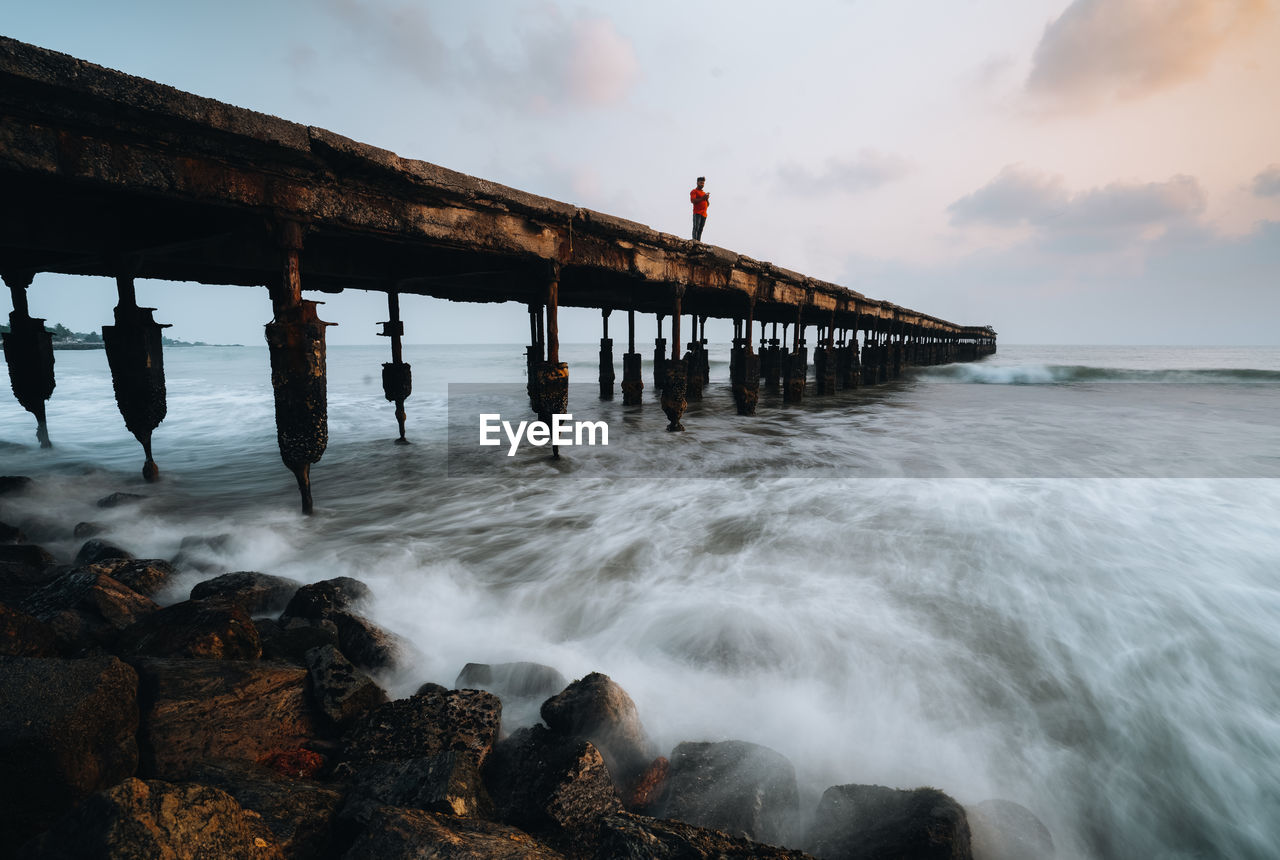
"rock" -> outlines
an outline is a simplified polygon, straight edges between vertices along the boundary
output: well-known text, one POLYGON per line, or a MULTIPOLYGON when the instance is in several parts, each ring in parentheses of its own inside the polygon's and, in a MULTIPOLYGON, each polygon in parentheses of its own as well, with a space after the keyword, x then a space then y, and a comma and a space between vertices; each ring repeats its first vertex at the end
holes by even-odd
POLYGON ((333 725, 343 727, 370 710, 389 701, 386 692, 350 662, 331 644, 309 650, 305 655, 309 676, 311 694, 317 709, 329 719, 333 725))
POLYGON ((154 601, 133 591, 109 576, 86 569, 77 569, 61 575, 33 593, 20 604, 19 608, 37 618, 50 624, 58 637, 61 649, 68 654, 84 653, 96 647, 110 647, 122 630, 159 608, 154 601))
POLYGON ((420 810, 383 807, 370 812, 362 832, 343 856, 343 860, 468 860, 562 860, 564 856, 542 845, 531 836, 511 827, 476 819, 459 819, 420 810))
POLYGON ((278 860, 283 856, 266 826, 257 815, 248 813, 227 793, 212 787, 131 778, 115 787, 92 795, 61 820, 47 833, 22 848, 19 858, 83 858, 87 860, 196 860, 200 858, 224 858, 228 860, 278 860))
POLYGON ((20 528, 10 525, 6 523, 0 522, 0 544, 27 544, 27 538, 20 528))
POLYGON ((498 696, 503 701, 504 723, 509 730, 539 722, 539 707, 543 701, 564 689, 569 681, 554 668, 531 662, 512 662, 492 665, 469 662, 458 675, 453 687, 488 690, 498 696))
POLYGON ((761 860, 812 860, 811 856, 800 851, 774 847, 731 836, 719 831, 702 828, 678 821, 660 820, 624 812, 606 816, 600 823, 594 860, 691 860, 697 858, 715 858, 719 860, 734 860, 750 858, 761 860))
POLYGON ((333 828, 343 795, 338 791, 308 780, 286 778, 261 766, 239 761, 202 762, 193 769, 192 780, 225 791, 245 809, 257 813, 272 834, 286 860, 327 856, 332 853, 333 828))
POLYGON ((16 605, 20 603, 32 593, 55 579, 63 572, 55 565, 53 556, 39 546, 27 544, 15 545, 0 545, 0 600, 16 605))
POLYGON ((394 666, 405 649, 397 638, 362 616, 346 611, 331 611, 325 620, 331 621, 337 626, 339 646, 344 655, 355 665, 367 670, 377 670, 394 666))
POLYGON ((232 534, 221 534, 210 536, 187 536, 182 538, 178 552, 171 561, 176 568, 196 570, 206 572, 225 569, 220 559, 220 555, 225 552, 232 542, 232 534))
POLYGON ((115 559, 132 559, 136 556, 128 551, 106 541, 97 538, 93 538, 83 543, 73 562, 78 566, 83 565, 89 565, 100 562, 115 559))
POLYGON ((41 831, 82 797, 134 774, 138 763, 137 731, 139 716, 137 699, 138 679, 134 670, 114 657, 74 660, 0 657, 0 775, 0 850, 41 831))
POLYGON ((41 570, 55 564, 55 557, 38 545, 21 543, 6 543, 0 546, 0 563, 16 565, 41 570))
POLYGON ((97 500, 96 505, 101 508, 106 508, 115 507, 124 504, 132 504, 147 497, 143 495, 125 492, 116 492, 97 500))
POLYGON ((600 752, 589 742, 582 738, 559 735, 541 726, 519 729, 496 746, 484 771, 486 783, 501 821, 536 832, 560 831, 587 839, 594 833, 597 821, 603 816, 623 809, 600 752))
POLYGON ((51 626, 27 614, 0 602, 0 655, 20 657, 58 657, 56 637, 51 626))
POLYGON ((463 817, 493 818, 494 807, 473 757, 453 750, 433 755, 393 761, 370 761, 340 764, 335 770, 333 778, 349 782, 349 793, 343 816, 364 820, 371 810, 384 806, 418 809, 463 817))
POLYGON ((167 779, 183 779, 196 762, 227 758, 254 761, 275 750, 300 748, 319 734, 305 691, 306 670, 248 661, 138 658, 134 661, 140 680, 141 725, 139 735, 141 774, 167 779))
POLYGON ((799 809, 798 789, 793 765, 782 754, 763 746, 741 741, 726 741, 717 743, 681 743, 671 754, 666 803, 661 817, 678 819, 693 825, 712 828, 759 842, 783 844, 794 840, 794 828, 799 809))
POLYGON ((316 779, 326 764, 325 756, 308 749, 298 748, 296 749, 274 751, 259 757, 255 763, 279 775, 294 779, 316 779))
POLYGON ((571 684, 560 693, 544 702, 541 709, 541 716, 551 730, 562 735, 585 738, 598 748, 608 766, 616 787, 621 791, 634 782, 654 758, 652 747, 642 726, 634 703, 625 690, 601 673, 593 673, 571 684))
POLYGON ((86 567, 94 572, 107 574, 138 593, 153 598, 172 580, 176 573, 172 565, 162 559, 125 559, 117 558, 91 564, 86 567))
POLYGON ((469 754, 480 767, 491 751, 499 733, 501 714, 501 702, 490 693, 470 689, 418 695, 381 705, 358 720, 343 738, 344 759, 351 762, 408 759, 452 750, 469 754))
POLYGON ((1051 833, 1032 811, 1014 801, 991 799, 965 809, 970 828, 973 856, 979 860, 1048 860, 1056 855, 1051 833))
POLYGON ((627 789, 626 793, 622 796, 624 807, 629 811, 645 814, 653 814, 660 811, 665 803, 670 766, 669 759, 660 756, 651 763, 627 789))
POLYGON ((16 494, 24 491, 30 487, 32 483, 32 478, 25 476, 0 476, 0 495, 7 495, 16 494))
POLYGON ((242 606, 230 602, 191 600, 169 606, 151 613, 120 633, 116 646, 117 652, 123 655, 142 657, 179 657, 220 660, 258 660, 262 651, 257 629, 249 615, 242 606))
POLYGON ((190 593, 191 599, 196 600, 214 597, 233 600, 243 606, 249 613, 278 613, 287 605, 293 595, 302 586, 297 580, 251 571, 240 571, 221 575, 197 584, 190 593))
POLYGON ((963 808, 945 793, 933 788, 901 790, 872 785, 844 785, 828 788, 821 798, 807 842, 807 850, 822 860, 870 860, 884 857, 907 858, 911 860, 972 860, 969 828, 963 808))
POLYGON ((302 667, 306 666, 306 653, 314 648, 332 645, 336 647, 338 640, 336 626, 329 621, 314 624, 303 621, 284 629, 276 622, 269 619, 259 619, 254 621, 262 647, 262 659, 279 661, 302 667))
POLYGON ((282 623, 290 618, 300 618, 319 619, 326 617, 331 611, 344 611, 369 598, 371 592, 367 585, 357 580, 347 577, 340 577, 300 587, 287 605, 281 617, 282 623))
POLYGON ((106 530, 106 526, 102 523, 86 521, 83 521, 76 524, 73 530, 73 537, 81 539, 90 538, 100 534, 106 530))
POLYGON ((419 687, 414 695, 423 695, 431 693, 447 693, 451 690, 445 686, 432 682, 426 682, 419 687))

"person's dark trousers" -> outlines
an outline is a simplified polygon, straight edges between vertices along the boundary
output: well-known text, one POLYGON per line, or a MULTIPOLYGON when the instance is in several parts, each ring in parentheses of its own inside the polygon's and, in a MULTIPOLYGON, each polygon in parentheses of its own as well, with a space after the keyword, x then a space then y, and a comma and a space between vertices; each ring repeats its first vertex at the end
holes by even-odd
POLYGON ((706 216, 694 213, 693 216, 693 227, 692 238, 696 241, 701 241, 701 237, 706 220, 706 216))

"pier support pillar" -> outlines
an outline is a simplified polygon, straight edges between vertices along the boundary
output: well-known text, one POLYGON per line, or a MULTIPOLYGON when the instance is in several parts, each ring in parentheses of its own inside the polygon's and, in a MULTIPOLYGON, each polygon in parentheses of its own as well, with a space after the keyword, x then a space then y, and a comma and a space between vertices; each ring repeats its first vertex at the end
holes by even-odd
POLYGON ((666 382, 667 352, 667 341, 662 335, 665 314, 657 314, 657 336, 655 340, 655 348, 653 358, 653 377, 655 390, 661 391, 664 387, 666 382))
POLYGON ((692 315, 692 335, 686 355, 687 365, 687 398, 692 399, 701 399, 707 380, 708 363, 706 359, 705 337, 699 333, 699 318, 704 327, 706 318, 692 315))
POLYGON ((808 359, 807 350, 804 345, 802 316, 803 312, 803 304, 797 310, 797 320, 793 337, 793 349, 784 359, 786 365, 783 369, 784 381, 783 398, 785 402, 799 402, 803 399, 808 369, 808 359))
POLYGON ((279 225, 280 246, 283 252, 283 270, 279 283, 270 289, 274 312, 273 321, 264 327, 270 355, 278 442, 283 462, 295 475, 300 493, 302 512, 309 515, 313 509, 309 470, 311 464, 319 461, 327 446, 327 401, 325 327, 333 324, 319 320, 317 313, 317 302, 301 299, 300 254, 302 247, 302 225, 286 220, 279 225))
POLYGON ((382 364, 382 385, 386 400, 395 404, 395 415, 398 425, 399 435, 396 444, 409 444, 404 431, 407 417, 404 405, 406 399, 411 395, 412 388, 411 365, 402 361, 402 339, 404 327, 399 315, 399 294, 395 291, 388 291, 389 320, 381 323, 383 330, 377 334, 391 338, 392 362, 382 364))
POLYGON ((731 386, 738 415, 747 416, 754 415, 758 404, 760 380, 760 361, 758 356, 754 354, 752 347, 752 334, 754 302, 748 306, 748 314, 733 345, 733 355, 731 361, 731 386))
POLYGON ((118 303, 114 310, 115 325, 102 327, 102 335, 118 407, 128 429, 143 446, 145 458, 142 474, 148 482, 159 480, 159 471, 152 455, 152 433, 166 415, 167 407, 162 348, 162 330, 169 326, 156 323, 152 315, 155 309, 137 307, 133 275, 122 274, 117 277, 118 303))
POLYGON ((685 429, 680 420, 687 406, 686 393, 688 363, 679 356, 680 344, 681 301, 684 291, 683 287, 677 287, 675 292, 672 331, 672 350, 671 357, 665 368, 665 376, 661 397, 661 406, 669 422, 667 428, 668 432, 677 432, 685 429))
POLYGON ((9 314, 10 331, 3 334, 3 349, 13 392, 20 404, 37 419, 36 435, 41 448, 52 448, 47 429, 45 401, 49 399, 55 387, 52 334, 44 329, 44 319, 30 318, 26 292, 33 279, 32 273, 5 272, 3 276, 4 283, 9 287, 13 302, 13 311, 9 314))
POLYGON ((780 384, 783 367, 783 349, 782 345, 785 341, 788 324, 784 323, 781 339, 779 339, 777 329, 778 325, 775 321, 772 332, 773 336, 770 341, 768 364, 764 371, 765 384, 775 391, 780 384))
POLYGON ((608 335, 608 322, 611 311, 610 309, 602 309, 603 336, 600 341, 599 360, 599 380, 600 392, 599 396, 601 400, 613 400, 613 385, 616 378, 613 363, 613 341, 608 335))
POLYGON ((642 375, 642 356, 635 349, 635 310, 628 310, 628 350, 623 357, 623 380, 621 385, 624 405, 641 405, 644 385, 642 375))
POLYGON ((545 347, 543 329, 542 310, 540 305, 531 304, 527 307, 530 318, 530 344, 526 349, 526 361, 527 391, 531 410, 536 412, 538 408, 538 367, 542 361, 545 353, 545 347))
POLYGON ((820 329, 818 337, 819 341, 815 349, 815 369, 816 393, 820 395, 834 393, 836 389, 837 371, 837 362, 834 341, 834 325, 829 323, 824 332, 820 329))
MULTIPOLYGON (((567 404, 569 372, 567 363, 560 362, 558 351, 558 295, 560 268, 559 262, 551 262, 548 267, 547 279, 546 322, 546 360, 540 363, 537 372, 538 402, 536 410, 540 420, 550 425, 555 414, 567 414, 567 404)), ((552 459, 559 459, 558 446, 552 444, 552 459)))

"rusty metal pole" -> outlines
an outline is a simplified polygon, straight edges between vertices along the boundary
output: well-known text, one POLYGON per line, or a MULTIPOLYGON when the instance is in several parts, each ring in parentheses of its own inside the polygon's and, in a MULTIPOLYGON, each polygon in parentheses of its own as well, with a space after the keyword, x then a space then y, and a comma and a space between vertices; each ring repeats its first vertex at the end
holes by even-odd
POLYGON ((606 308, 602 310, 603 334, 600 342, 599 363, 599 372, 600 400, 613 400, 613 385, 615 378, 612 349, 613 341, 609 338, 608 323, 611 309, 606 308))
POLYGON ((636 351, 635 342, 635 313, 634 309, 628 309, 628 350, 623 357, 623 380, 621 385, 623 393, 623 405, 640 405, 642 401, 643 384, 641 355, 636 351))
POLYGON ((377 334, 391 338, 392 362, 382 364, 382 380, 384 395, 387 401, 395 403, 395 416, 397 420, 399 432, 398 444, 409 444, 405 434, 406 413, 403 402, 411 395, 412 387, 411 365, 402 361, 402 339, 404 327, 399 314, 399 293, 394 290, 388 290, 389 320, 381 323, 383 330, 377 334))
POLYGON ((797 305, 797 317, 793 339, 793 352, 785 358, 784 402, 799 402, 803 399, 808 368, 807 361, 807 350, 804 345, 803 332, 803 315, 804 305, 797 305))
POLYGON ((55 387, 52 334, 44 329, 44 319, 30 317, 26 292, 33 279, 31 272, 4 272, 3 280, 10 290, 13 302, 13 311, 9 314, 10 331, 3 334, 3 349, 13 392, 20 404, 37 419, 37 438, 41 448, 52 448, 47 429, 45 401, 49 399, 55 387))
POLYGON ((759 358, 754 353, 752 347, 752 337, 754 306, 754 297, 748 301, 747 314, 733 347, 734 359, 731 363, 731 384, 738 415, 754 415, 758 403, 760 380, 759 358))
POLYGON ((530 344, 526 349, 526 355, 527 393, 531 410, 536 412, 538 407, 537 382, 538 378, 537 369, 543 358, 544 348, 541 333, 541 327, 542 313, 539 305, 531 303, 527 306, 530 319, 530 344))
POLYGON ((680 345, 681 302, 684 291, 684 286, 676 286, 674 297, 672 340, 672 354, 666 369, 666 376, 661 398, 661 406, 669 421, 667 429, 670 432, 684 431, 684 427, 680 420, 687 406, 686 393, 688 363, 679 356, 680 345))
POLYGON ((655 389, 660 392, 665 385, 666 381, 667 356, 666 351, 667 340, 662 336, 665 314, 657 314, 657 336, 655 340, 655 347, 653 361, 653 376, 655 389))
POLYGON ((166 415, 167 408, 162 346, 162 329, 170 326, 155 323, 152 314, 155 309, 138 307, 132 274, 122 273, 117 276, 118 303, 114 310, 115 325, 102 327, 102 335, 118 407, 128 429, 143 446, 145 458, 142 474, 149 483, 159 479, 159 471, 152 455, 152 433, 166 415))
POLYGON ((269 286, 275 318, 264 327, 271 363, 278 442, 283 462, 296 478, 301 498, 302 513, 310 515, 313 509, 309 469, 311 464, 319 461, 327 446, 327 409, 325 327, 333 324, 319 320, 317 313, 317 302, 301 299, 300 253, 303 241, 303 226, 295 221, 280 221, 279 238, 283 261, 281 278, 277 284, 269 286))
MULTIPOLYGON (((568 365, 559 361, 558 314, 558 298, 560 271, 560 264, 554 260, 547 265, 546 308, 546 360, 538 367, 538 391, 539 399, 537 411, 540 420, 550 426, 556 414, 567 414, 568 382, 568 365)), ((558 446, 552 444, 552 459, 560 459, 558 446)))

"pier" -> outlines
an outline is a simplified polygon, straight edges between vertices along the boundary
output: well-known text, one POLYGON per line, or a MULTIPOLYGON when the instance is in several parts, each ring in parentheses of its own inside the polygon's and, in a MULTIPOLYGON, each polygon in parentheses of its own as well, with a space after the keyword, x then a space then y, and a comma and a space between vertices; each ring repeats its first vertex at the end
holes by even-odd
POLYGON ((963 326, 721 248, 652 230, 643 224, 538 196, 414 160, 330 132, 231 106, 0 36, 0 273, 14 300, 4 351, 15 396, 35 416, 41 446, 52 445, 44 408, 55 387, 52 345, 41 320, 29 316, 27 294, 47 272, 108 277, 116 281, 120 301, 103 336, 121 415, 144 449, 144 477, 155 481, 161 472, 151 455, 151 436, 166 414, 161 324, 135 301, 136 278, 262 287, 280 454, 299 485, 303 511, 312 510, 309 470, 326 448, 325 326, 307 292, 333 293, 353 288, 387 294, 390 359, 383 367, 383 385, 403 442, 413 374, 402 358, 400 304, 418 295, 467 302, 519 302, 529 310, 530 340, 526 353, 530 406, 543 420, 567 411, 569 367, 559 359, 559 306, 600 309, 600 397, 615 396, 615 351, 608 324, 627 322, 620 391, 627 407, 643 403, 642 346, 635 342, 635 315, 656 315, 660 331, 653 348, 653 380, 671 431, 680 431, 686 404, 707 386, 706 319, 733 320, 730 379, 736 411, 747 417, 756 410, 761 386, 780 388, 787 403, 897 378, 907 366, 973 360, 995 352, 997 334, 988 326, 963 326))

